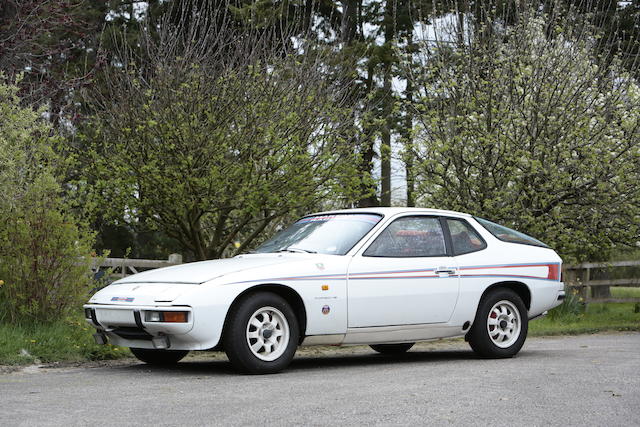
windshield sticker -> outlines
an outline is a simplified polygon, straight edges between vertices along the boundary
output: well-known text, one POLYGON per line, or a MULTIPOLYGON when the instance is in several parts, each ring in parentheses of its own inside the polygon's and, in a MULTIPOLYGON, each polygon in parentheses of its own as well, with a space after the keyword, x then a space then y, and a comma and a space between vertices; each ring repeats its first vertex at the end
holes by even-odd
POLYGON ((300 224, 312 222, 325 222, 330 220, 351 221, 356 221, 367 222, 371 223, 376 224, 381 220, 381 217, 377 215, 361 214, 342 214, 340 215, 327 215, 315 216, 303 218, 297 221, 296 224, 300 224))
POLYGON ((300 219, 297 223, 319 222, 327 221, 331 219, 335 218, 335 215, 327 215, 323 216, 316 216, 305 218, 300 219))

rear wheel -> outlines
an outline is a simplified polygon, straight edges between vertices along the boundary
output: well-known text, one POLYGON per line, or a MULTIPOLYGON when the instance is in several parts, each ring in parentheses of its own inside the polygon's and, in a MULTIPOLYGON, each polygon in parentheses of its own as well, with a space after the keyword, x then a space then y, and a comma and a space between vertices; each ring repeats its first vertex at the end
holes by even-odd
POLYGON ((297 319, 292 309, 285 299, 276 294, 269 292, 258 292, 244 297, 232 307, 223 336, 223 347, 231 363, 242 372, 256 374, 275 373, 287 367, 295 354, 299 338, 299 328, 297 319))
POLYGON ((416 343, 400 343, 396 344, 385 344, 369 345, 375 351, 382 354, 401 354, 406 352, 416 343))
POLYGON ((520 296, 510 289, 501 288, 490 292, 481 299, 473 325, 467 336, 470 345, 474 351, 482 357, 493 358, 502 358, 511 357, 518 353, 525 341, 528 330, 528 315, 527 310, 520 296))
POLYGON ((144 349, 138 348, 130 348, 130 350, 137 359, 151 365, 170 365, 175 364, 185 357, 189 351, 175 350, 144 349))

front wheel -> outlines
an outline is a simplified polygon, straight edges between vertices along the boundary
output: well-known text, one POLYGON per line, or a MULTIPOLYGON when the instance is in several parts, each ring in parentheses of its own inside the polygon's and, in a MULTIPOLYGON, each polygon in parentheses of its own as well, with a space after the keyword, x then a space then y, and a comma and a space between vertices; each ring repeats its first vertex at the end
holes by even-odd
POLYGON ((511 357, 518 353, 525 341, 528 330, 528 315, 526 307, 518 294, 509 289, 501 288, 490 292, 481 299, 473 325, 467 336, 470 345, 474 351, 482 357, 493 358, 502 358, 511 357))
POLYGON ((146 349, 138 348, 130 348, 130 350, 137 359, 151 365, 171 365, 175 364, 185 357, 189 351, 173 350, 146 349))
POLYGON ((230 309, 228 321, 223 334, 223 347, 231 363, 242 372, 256 374, 275 373, 285 368, 293 358, 296 350, 299 338, 299 329, 297 319, 292 309, 285 299, 276 294, 269 292, 258 292, 244 297, 230 309))
POLYGON ((413 347, 414 343, 400 343, 396 344, 384 344, 370 345, 370 348, 379 353, 384 354, 402 354, 406 352, 413 347))

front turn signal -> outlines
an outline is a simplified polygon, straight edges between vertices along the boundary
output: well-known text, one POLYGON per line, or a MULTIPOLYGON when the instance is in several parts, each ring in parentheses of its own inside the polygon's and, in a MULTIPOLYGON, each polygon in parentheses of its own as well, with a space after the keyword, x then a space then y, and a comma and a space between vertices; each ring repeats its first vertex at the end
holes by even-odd
POLYGON ((188 312, 182 311, 147 311, 145 314, 145 322, 154 322, 177 323, 188 323, 188 312))

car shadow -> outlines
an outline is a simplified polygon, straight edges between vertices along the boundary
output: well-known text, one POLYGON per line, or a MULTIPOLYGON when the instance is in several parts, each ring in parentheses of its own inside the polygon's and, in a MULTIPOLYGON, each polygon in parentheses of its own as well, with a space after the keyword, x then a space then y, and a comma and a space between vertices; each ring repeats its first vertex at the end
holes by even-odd
POLYGON ((472 351, 411 351, 406 353, 397 355, 389 355, 374 353, 368 354, 320 356, 316 357, 312 356, 304 356, 293 360, 288 370, 308 370, 334 368, 350 368, 354 367, 396 364, 404 364, 460 360, 475 359, 479 359, 472 351))
MULTIPOLYGON (((306 355, 296 356, 289 366, 283 372, 294 372, 303 371, 312 372, 317 370, 338 369, 372 366, 400 364, 451 362, 463 360, 485 360, 490 363, 493 359, 483 359, 470 350, 466 351, 457 350, 453 351, 438 350, 420 351, 414 350, 400 355, 385 355, 376 353, 364 354, 306 355)), ((137 372, 185 375, 238 375, 236 371, 228 360, 224 359, 214 360, 206 360, 204 355, 202 360, 194 360, 186 359, 174 366, 155 366, 139 363, 128 365, 122 365, 110 368, 124 371, 137 372)), ((518 353, 518 359, 536 356, 536 351, 529 351, 518 353)))

